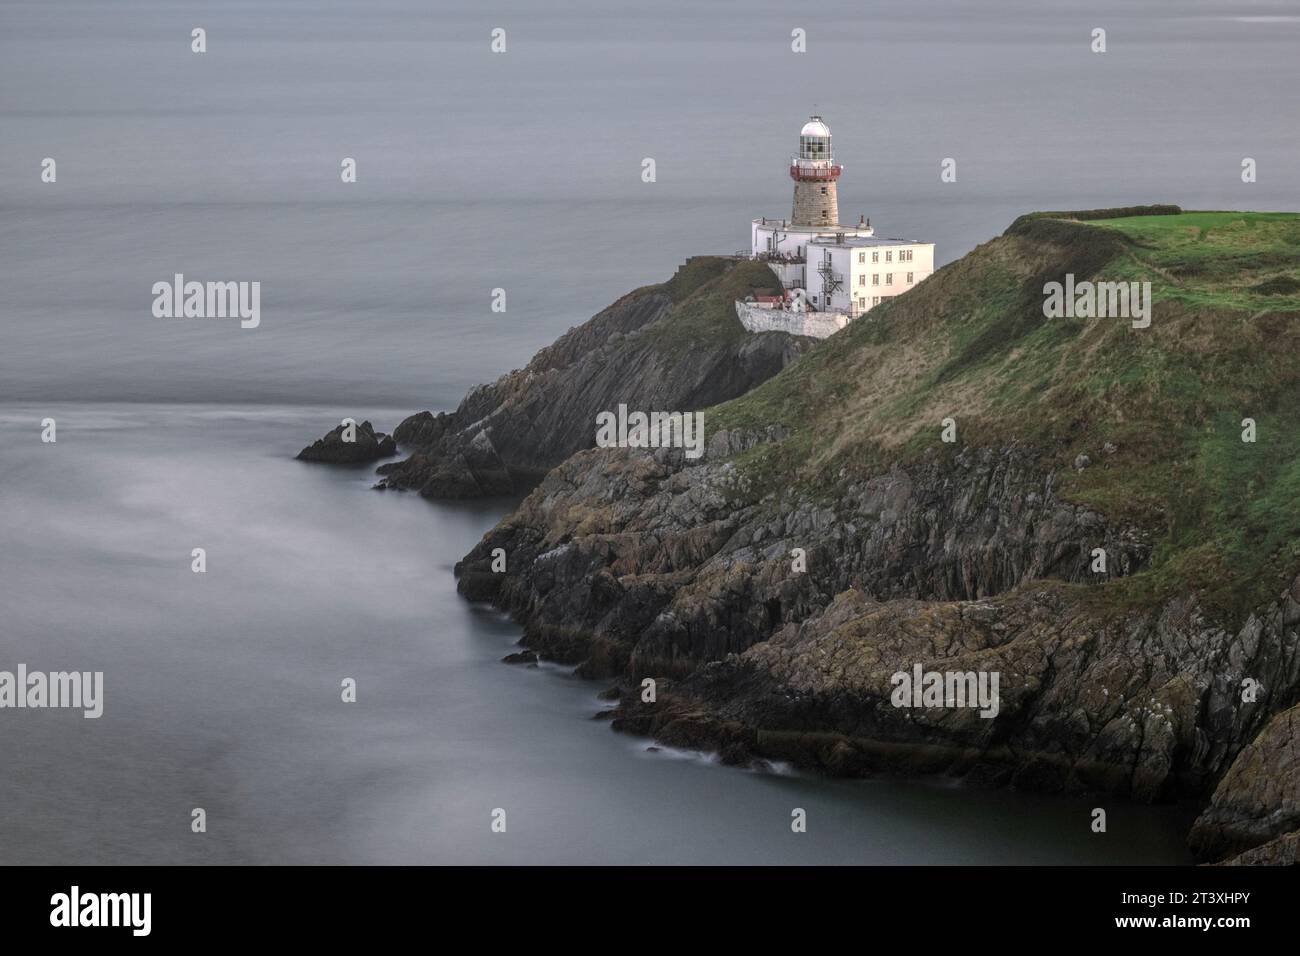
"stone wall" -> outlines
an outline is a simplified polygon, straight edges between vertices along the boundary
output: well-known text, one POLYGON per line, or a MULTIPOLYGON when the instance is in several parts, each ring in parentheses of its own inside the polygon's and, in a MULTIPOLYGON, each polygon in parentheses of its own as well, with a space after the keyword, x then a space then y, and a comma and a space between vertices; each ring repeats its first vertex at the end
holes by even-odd
POLYGON ((824 313, 810 312, 796 313, 778 309, 767 309, 745 302, 735 301, 736 315, 748 332, 780 331, 795 335, 819 338, 826 338, 845 326, 850 321, 849 317, 841 313, 824 313))
POLYGON ((837 185, 834 181, 822 182, 811 181, 801 182, 794 183, 794 194, 792 216, 792 224, 799 226, 833 226, 839 223, 837 193, 837 185), (825 195, 821 192, 823 188, 827 189, 825 195))

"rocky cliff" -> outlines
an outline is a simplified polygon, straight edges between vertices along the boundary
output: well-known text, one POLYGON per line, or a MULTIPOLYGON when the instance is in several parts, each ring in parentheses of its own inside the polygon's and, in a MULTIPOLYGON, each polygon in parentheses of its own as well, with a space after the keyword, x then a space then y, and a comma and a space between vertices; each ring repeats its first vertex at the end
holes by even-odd
MULTIPOLYGON (((1256 738, 1242 750, 1215 790, 1210 805, 1194 825, 1191 836, 1192 846, 1201 856, 1214 859, 1236 854, 1231 863, 1300 864, 1300 706, 1295 706, 1276 715, 1256 738)), ((1300 621, 1300 614, 1291 619, 1292 627, 1300 621)))
POLYGON ((830 773, 945 772, 1040 789, 1101 791, 1150 800, 1216 793, 1193 843, 1206 859, 1275 860, 1294 853, 1296 759, 1284 714, 1300 697, 1300 428, 1300 296, 1269 292, 1300 275, 1300 217, 1283 214, 1177 213, 1159 215, 1055 214, 1031 217, 829 339, 769 381, 707 413, 708 454, 693 462, 676 450, 585 449, 559 465, 457 566, 463 593, 510 610, 523 623, 528 647, 621 683, 615 727, 709 750, 741 763, 773 756, 830 773), (1044 283, 1072 279, 1152 283, 1154 307, 1149 326, 1125 317, 1044 318, 1044 283), (922 708, 896 706, 893 675, 921 670, 1001 675, 996 717, 946 702, 922 708), (644 680, 656 681, 654 702, 644 701, 644 680), (1266 767, 1281 762, 1284 785, 1266 767))
POLYGON ((774 291, 775 278, 765 264, 699 256, 688 261, 669 282, 634 291, 538 353, 527 366, 471 391, 454 412, 433 414, 427 411, 409 417, 396 428, 393 436, 409 457, 380 467, 380 487, 415 490, 428 498, 460 498, 508 494, 530 488, 541 476, 574 453, 595 445, 596 415, 623 405, 644 411, 685 412, 711 406, 745 393, 781 370, 812 345, 813 340, 780 332, 747 333, 734 314, 733 301, 755 291, 774 291))

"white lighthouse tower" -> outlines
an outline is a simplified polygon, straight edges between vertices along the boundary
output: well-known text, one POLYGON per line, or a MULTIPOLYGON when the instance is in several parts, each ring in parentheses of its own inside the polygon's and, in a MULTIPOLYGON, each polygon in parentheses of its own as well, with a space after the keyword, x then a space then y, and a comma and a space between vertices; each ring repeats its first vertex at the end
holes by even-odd
POLYGON ((864 238, 873 236, 873 230, 866 218, 861 216, 856 226, 839 223, 837 185, 844 168, 834 160, 831 129, 821 116, 813 115, 800 131, 797 154, 790 158, 789 174, 795 185, 790 218, 763 217, 752 221, 751 238, 752 255, 766 259, 781 278, 786 289, 806 289, 809 279, 806 266, 810 243, 825 237, 864 238))
POLYGON ((822 117, 814 114, 800 131, 798 153, 790 159, 789 174, 795 185, 790 218, 762 217, 751 222, 751 257, 767 262, 780 281, 785 294, 779 302, 737 303, 737 313, 750 331, 780 329, 818 337, 829 335, 871 308, 913 287, 933 272, 934 244, 915 240, 877 237, 865 215, 855 224, 840 224, 837 189, 844 168, 835 159, 830 128, 822 117))

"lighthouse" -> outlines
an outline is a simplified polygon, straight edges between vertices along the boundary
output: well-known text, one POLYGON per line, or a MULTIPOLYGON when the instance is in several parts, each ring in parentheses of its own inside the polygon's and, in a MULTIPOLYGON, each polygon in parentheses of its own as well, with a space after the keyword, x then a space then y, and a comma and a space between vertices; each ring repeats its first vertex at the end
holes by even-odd
POLYGON ((834 161, 831 132, 821 116, 813 115, 800 131, 798 154, 791 159, 790 174, 795 183, 791 221, 795 227, 816 227, 835 226, 839 223, 837 191, 837 183, 843 168, 834 161))
POLYGON ((821 115, 812 115, 799 131, 798 153, 790 158, 789 174, 795 185, 790 219, 763 217, 751 221, 751 258, 767 263, 780 282, 784 294, 762 302, 736 302, 736 311, 743 325, 751 331, 779 330, 823 338, 885 302, 908 291, 934 272, 934 244, 919 240, 878 236, 864 215, 852 224, 840 223, 837 189, 843 169, 835 160, 830 127, 821 115))

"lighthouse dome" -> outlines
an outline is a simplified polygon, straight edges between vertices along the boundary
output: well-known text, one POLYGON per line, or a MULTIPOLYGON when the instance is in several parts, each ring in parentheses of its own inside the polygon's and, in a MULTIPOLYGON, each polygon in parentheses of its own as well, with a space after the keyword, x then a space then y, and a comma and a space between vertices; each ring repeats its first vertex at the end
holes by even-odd
POLYGON ((800 133, 801 137, 807 136, 828 137, 831 135, 828 127, 819 116, 814 116, 803 127, 800 133))

